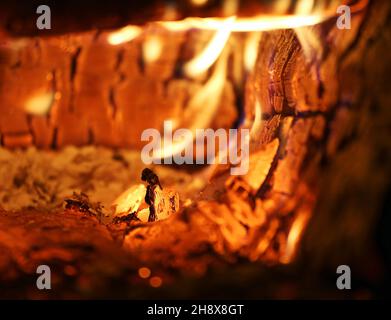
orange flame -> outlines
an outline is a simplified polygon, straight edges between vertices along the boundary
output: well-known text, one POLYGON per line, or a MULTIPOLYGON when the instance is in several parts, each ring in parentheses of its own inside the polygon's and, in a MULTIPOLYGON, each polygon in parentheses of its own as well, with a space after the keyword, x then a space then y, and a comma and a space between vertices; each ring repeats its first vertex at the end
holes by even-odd
POLYGON ((142 30, 140 27, 130 25, 109 34, 107 38, 108 43, 112 45, 118 45, 127 42, 131 41, 137 37, 141 34, 142 30))

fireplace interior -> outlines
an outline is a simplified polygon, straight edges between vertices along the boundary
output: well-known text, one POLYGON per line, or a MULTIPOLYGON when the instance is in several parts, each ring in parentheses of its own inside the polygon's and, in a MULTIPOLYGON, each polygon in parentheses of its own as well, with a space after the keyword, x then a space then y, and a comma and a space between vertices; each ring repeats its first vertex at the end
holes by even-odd
MULTIPOLYGON (((389 296, 391 159, 390 62, 387 56, 391 49, 391 3, 376 0, 314 1, 197 0, 179 1, 112 1, 108 3, 89 1, 46 1, 51 10, 51 29, 39 30, 36 26, 38 1, 0 3, 0 270, 1 298, 28 298, 296 298, 368 299, 389 296), (205 149, 202 159, 194 157, 193 164, 165 164, 164 160, 183 153, 183 143, 169 145, 156 157, 162 164, 145 164, 140 155, 147 142, 142 136, 147 128, 161 132, 168 121, 175 129, 212 129, 227 133, 232 129, 247 129, 249 133, 248 173, 231 175, 232 165, 219 163, 205 164, 216 149, 205 149), (50 265, 53 291, 38 290, 34 285, 38 265, 50 265), (337 290, 338 265, 348 265, 352 272, 352 290, 337 290), (351 11, 350 29, 339 29, 337 7, 347 5, 351 11)), ((196 149, 195 140, 189 140, 185 146, 196 149)))

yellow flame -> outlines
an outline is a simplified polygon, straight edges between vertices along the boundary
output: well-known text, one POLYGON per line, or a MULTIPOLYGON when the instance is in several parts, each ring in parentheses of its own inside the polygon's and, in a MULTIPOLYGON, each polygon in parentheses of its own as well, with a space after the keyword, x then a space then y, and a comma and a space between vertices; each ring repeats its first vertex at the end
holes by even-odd
POLYGON ((168 144, 163 143, 162 148, 154 150, 153 157, 155 159, 160 159, 172 156, 181 152, 186 148, 186 146, 193 143, 193 137, 196 137, 196 130, 199 129, 208 128, 217 111, 223 91, 226 78, 226 69, 228 54, 223 53, 217 63, 212 75, 205 85, 191 98, 185 110, 184 118, 184 122, 190 123, 189 130, 193 133, 180 141, 173 141, 172 143, 168 144))
POLYGON ((288 234, 286 250, 284 254, 280 259, 281 262, 286 264, 292 261, 297 249, 297 246, 303 231, 308 221, 310 214, 310 212, 304 211, 306 212, 301 211, 299 215, 294 221, 288 234))
MULTIPOLYGON (((235 20, 230 29, 231 32, 243 32, 266 31, 286 29, 290 29, 305 26, 315 25, 325 20, 327 16, 320 14, 315 14, 313 15, 272 15, 266 15, 248 18, 241 18, 235 20)), ((192 18, 194 17, 178 21, 157 22, 166 28, 173 31, 186 31, 191 29, 210 30, 221 30, 222 28, 226 28, 227 18, 192 18)), ((235 18, 234 16, 230 18, 235 18)))
POLYGON ((142 45, 143 51, 143 58, 146 63, 150 63, 154 62, 159 59, 160 56, 162 52, 162 43, 161 39, 157 36, 149 36, 143 43, 143 47, 142 45))
MULTIPOLYGON (((261 36, 259 31, 292 28, 300 26, 312 25, 323 21, 324 15, 285 15, 281 16, 264 16, 252 18, 238 19, 234 16, 227 18, 189 18, 181 21, 165 22, 159 22, 166 28, 170 30, 181 31, 185 31, 191 28, 197 28, 201 30, 216 30, 215 34, 203 51, 184 65, 184 73, 189 77, 196 77, 208 70, 217 60, 218 63, 211 77, 205 85, 196 94, 190 101, 186 109, 184 116, 185 122, 191 123, 189 129, 192 131, 193 135, 167 145, 163 145, 161 149, 155 150, 154 157, 156 159, 170 157, 183 151, 187 145, 193 143, 193 139, 196 129, 208 128, 217 110, 224 85, 226 77, 226 72, 227 56, 223 59, 220 57, 226 46, 232 32, 255 32, 248 37, 245 48, 245 68, 249 72, 254 66, 258 51, 258 46, 261 36), (201 107, 204 112, 199 112, 201 107), (190 118, 190 122, 185 120, 190 118)), ((255 119, 252 128, 252 135, 261 128, 261 107, 258 101, 256 102, 255 119)))
POLYGON ((259 99, 256 99, 255 106, 255 115, 254 120, 252 126, 250 130, 250 139, 253 139, 257 137, 260 130, 262 126, 262 121, 261 123, 262 117, 262 111, 261 106, 258 100, 259 99))
POLYGON ((298 14, 310 14, 312 11, 314 4, 314 0, 299 0, 296 5, 295 9, 295 13, 298 14))
POLYGON ((231 17, 225 21, 217 31, 213 38, 202 52, 193 59, 186 63, 184 67, 185 74, 191 77, 195 77, 201 74, 207 70, 217 59, 220 55, 224 48, 230 36, 231 32, 231 28, 235 19, 231 17))
MULTIPOLYGON (((324 1, 304 0, 298 1, 295 7, 295 14, 292 15, 280 14, 288 9, 290 5, 290 0, 282 0, 276 1, 275 6, 276 14, 262 15, 246 18, 236 18, 235 14, 237 10, 238 4, 238 0, 226 0, 223 5, 223 9, 230 14, 235 21, 230 28, 230 32, 244 32, 267 31, 285 29, 293 29, 301 27, 310 26, 320 23, 328 19, 336 16, 336 7, 341 3, 337 0, 332 1, 324 8, 324 1)), ((217 31, 226 28, 227 18, 206 18, 190 17, 185 19, 176 21, 156 21, 156 23, 172 31, 187 31, 193 29, 217 31)), ((110 33, 108 37, 108 42, 113 45, 120 44, 135 39, 141 32, 141 28, 133 25, 129 25, 117 31, 110 33)), ((351 6, 351 12, 354 13, 362 10, 367 7, 369 0, 361 0, 351 6)), ((176 7, 167 7, 166 9, 171 13, 175 12, 176 17, 176 7)), ((205 0, 192 0, 196 3, 207 1, 205 0)))
POLYGON ((129 25, 117 31, 113 32, 110 33, 107 38, 108 43, 112 45, 118 45, 127 42, 131 41, 140 35, 142 30, 141 28, 137 26, 129 25))
POLYGON ((247 72, 251 71, 253 68, 255 64, 258 53, 259 44, 262 36, 262 32, 253 32, 248 35, 246 39, 244 50, 244 65, 247 72))

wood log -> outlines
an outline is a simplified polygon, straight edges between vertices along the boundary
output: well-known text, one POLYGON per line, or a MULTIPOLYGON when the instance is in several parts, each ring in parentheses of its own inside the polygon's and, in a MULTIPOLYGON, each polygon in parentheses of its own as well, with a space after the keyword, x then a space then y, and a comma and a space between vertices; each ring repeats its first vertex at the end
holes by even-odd
MULTIPOLYGON (((268 284, 260 288, 253 284, 271 277, 277 282, 281 281, 295 292, 286 294, 290 297, 313 297, 360 297, 360 290, 365 289, 366 298, 373 295, 367 289, 381 285, 385 272, 373 249, 374 229, 379 220, 380 208, 387 194, 391 172, 389 128, 391 119, 388 107, 391 98, 387 86, 391 72, 389 61, 378 62, 380 56, 389 50, 391 4, 372 0, 367 10, 353 16, 352 30, 337 30, 334 20, 314 27, 313 31, 321 37, 322 47, 310 48, 294 30, 275 31, 265 34, 257 62, 253 82, 247 86, 246 116, 252 119, 257 100, 264 111, 263 128, 252 145, 253 150, 263 150, 269 173, 260 175, 257 191, 244 179, 229 179, 229 174, 224 169, 216 175, 200 199, 181 212, 163 221, 147 224, 127 224, 115 230, 117 239, 138 263, 158 266, 167 270, 187 270, 198 275, 203 275, 210 265, 223 275, 215 278, 220 289, 227 281, 227 277, 237 278, 237 268, 233 268, 231 263, 243 259, 262 262, 245 271, 240 283, 231 280, 235 288, 243 288, 243 283, 254 285, 257 296, 284 296, 284 288, 268 284), (370 284, 363 287, 358 286, 350 292, 335 293, 335 282, 329 283, 327 279, 335 277, 335 268, 341 264, 349 264, 361 280, 370 284), (296 236, 300 238, 304 230, 302 241, 294 241, 296 236)), ((193 289, 192 297, 206 290, 179 280, 167 290, 175 291, 184 287, 193 289)), ((108 229, 113 230, 119 226, 112 225, 108 229)), ((4 235, 10 239, 5 229, 4 235)))
MULTIPOLYGON (((128 43, 118 46, 109 45, 108 40, 109 32, 96 33, 92 31, 82 34, 74 34, 57 37, 41 37, 10 41, 0 49, 0 111, 2 115, 0 119, 0 133, 3 145, 10 148, 24 147, 34 145, 40 148, 54 148, 69 145, 82 145, 91 144, 115 147, 129 147, 137 149, 142 147, 141 134, 144 129, 153 128, 160 130, 164 120, 176 120, 179 124, 187 102, 191 96, 201 88, 199 81, 177 76, 177 65, 182 63, 181 51, 193 50, 193 42, 185 43, 187 32, 173 33, 161 27, 154 26, 145 30, 142 36, 128 43), (161 53, 157 60, 149 63, 143 62, 143 45, 151 37, 159 37, 161 53)), ((227 77, 219 109, 225 117, 216 117, 211 127, 222 128, 230 128, 237 119, 237 112, 235 93, 232 81, 227 77)), ((202 33, 198 40, 199 45, 206 44, 211 35, 202 33)))
MULTIPOLYGON (((293 30, 266 33, 257 62, 252 93, 261 105, 268 123, 262 134, 271 130, 278 137, 280 144, 268 174, 260 183, 256 203, 246 192, 238 195, 224 184, 227 177, 221 176, 212 183, 210 196, 172 219, 132 230, 125 238, 125 244, 133 253, 138 250, 143 260, 155 259, 173 266, 184 268, 198 250, 204 245, 206 256, 211 245, 214 251, 229 261, 238 256, 269 262, 289 262, 295 255, 297 242, 291 240, 287 228, 293 230, 291 238, 305 230, 304 239, 299 247, 303 256, 297 260, 300 265, 315 263, 333 273, 339 264, 349 263, 357 267, 357 272, 370 277, 371 264, 365 263, 361 269, 358 261, 363 262, 373 247, 376 236, 373 232, 389 183, 390 169, 389 152, 385 152, 390 141, 386 132, 390 119, 387 108, 390 99, 388 89, 376 81, 383 78, 382 83, 387 83, 390 65, 388 61, 376 64, 376 57, 388 48, 388 30, 390 6, 374 0, 367 10, 353 16, 353 29, 349 31, 337 30, 334 21, 316 26, 311 31, 331 41, 321 41, 323 48, 310 48, 314 56, 306 56, 305 43, 301 42, 293 30), (251 214, 259 216, 260 226, 242 225, 236 216, 251 214), (180 230, 180 244, 173 232, 180 230), (364 56, 375 59, 361 64, 364 56), (243 194, 246 204, 234 205, 243 200, 243 194), (379 164, 377 159, 384 159, 378 171, 379 164), (279 122, 275 122, 275 115, 280 115, 279 122), (323 54, 316 58, 319 49, 323 54), (376 88, 375 95, 370 88, 376 88), (234 208, 241 208, 236 214, 234 208), (339 251, 342 242, 345 246, 339 251)), ((247 108, 255 108, 255 99, 251 99, 247 108)), ((372 267, 377 264, 378 260, 374 258, 372 267)), ((250 116, 255 113, 250 110, 246 114, 250 116)), ((268 139, 262 144, 271 143, 268 139)))
MULTIPOLYGON (((52 271, 52 289, 57 292, 54 296, 59 294, 63 297, 92 297, 102 282, 106 287, 114 279, 130 279, 137 275, 137 265, 134 265, 129 255, 112 241, 110 234, 104 226, 99 224, 97 219, 79 212, 70 211, 57 213, 53 212, 47 213, 32 211, 6 213, 1 210, 0 215, 1 226, 0 237, 0 281, 2 285, 1 298, 50 298, 50 292, 38 290, 35 284, 36 279, 34 275, 39 265, 49 263, 52 271)), ((114 285, 118 291, 119 286, 114 285)))

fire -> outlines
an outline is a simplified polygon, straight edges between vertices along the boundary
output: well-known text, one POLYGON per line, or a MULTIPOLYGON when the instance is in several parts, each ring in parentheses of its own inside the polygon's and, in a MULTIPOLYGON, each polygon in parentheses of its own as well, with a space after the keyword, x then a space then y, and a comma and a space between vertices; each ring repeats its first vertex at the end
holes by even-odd
POLYGON ((280 259, 280 262, 286 264, 291 262, 296 252, 299 241, 303 231, 308 222, 310 215, 310 211, 300 212, 299 216, 295 218, 289 232, 287 239, 287 245, 285 251, 283 255, 280 259))
MULTIPOLYGON (((294 15, 261 15, 249 18, 239 18, 235 15, 238 7, 238 0, 224 1, 224 13, 232 15, 227 18, 189 18, 178 21, 159 21, 155 23, 172 32, 184 32, 194 29, 201 31, 215 31, 215 33, 205 48, 189 61, 183 65, 183 74, 189 78, 196 78, 214 66, 211 76, 205 83, 191 98, 185 109, 182 123, 176 123, 176 127, 180 125, 191 130, 193 134, 185 137, 179 141, 164 141, 162 145, 153 155, 155 159, 162 159, 171 157, 184 151, 188 146, 194 144, 195 130, 209 128, 212 121, 217 112, 227 75, 228 57, 234 48, 228 44, 232 34, 238 32, 248 33, 245 42, 242 65, 247 73, 251 73, 258 55, 259 44, 262 38, 262 31, 292 28, 298 30, 297 34, 303 41, 304 45, 308 43, 315 44, 315 40, 307 35, 302 27, 315 25, 335 14, 334 12, 312 13, 313 1, 300 1, 297 5, 294 15)), ((158 38, 150 37, 145 40, 142 46, 144 62, 149 63, 157 60, 161 54, 162 44, 158 38)), ((141 31, 139 27, 129 26, 109 35, 109 44, 119 44, 131 40, 140 35, 141 31)), ((255 109, 255 118, 252 125, 250 134, 252 138, 260 131, 262 112, 260 104, 256 100, 255 109)), ((202 6, 206 4, 207 0, 193 0, 193 5, 202 6)))
MULTIPOLYGON (((215 31, 217 32, 216 36, 211 40, 210 48, 214 48, 212 44, 219 49, 232 32, 252 32, 267 31, 283 29, 291 29, 314 25, 319 23, 335 15, 334 11, 326 13, 306 14, 301 14, 309 7, 302 5, 299 6, 295 15, 261 15, 249 18, 240 18, 236 17, 235 12, 237 9, 237 0, 225 1, 224 11, 232 13, 229 18, 200 18, 192 17, 176 21, 157 21, 156 23, 164 28, 173 32, 184 32, 193 29, 215 31)), ((107 38, 108 43, 112 45, 117 45, 131 41, 137 37, 142 33, 142 28, 133 25, 129 25, 119 30, 110 33, 107 38)), ((216 55, 212 49, 208 49, 209 55, 216 55)))
POLYGON ((201 74, 214 64, 214 63, 220 55, 224 48, 230 36, 231 32, 231 28, 234 24, 235 18, 229 18, 224 22, 222 27, 218 29, 212 39, 206 47, 200 54, 190 61, 184 66, 184 70, 186 74, 191 77, 195 77, 201 74))
POLYGON ((137 37, 141 34, 142 30, 141 28, 136 26, 131 25, 123 28, 117 31, 110 33, 107 38, 108 43, 112 45, 118 45, 127 42, 131 41, 137 37))
POLYGON ((171 143, 164 139, 163 146, 154 152, 153 157, 155 159, 164 159, 180 153, 189 145, 193 143, 193 137, 197 137, 196 132, 197 129, 209 128, 209 125, 216 113, 220 102, 220 98, 225 84, 227 66, 227 54, 223 54, 215 68, 211 77, 206 83, 191 99, 185 109, 184 120, 185 123, 191 125, 187 126, 192 133, 192 135, 188 135, 180 141, 174 141, 171 143))
POLYGON ((314 5, 314 0, 302 0, 298 1, 296 6, 295 11, 298 14, 307 14, 311 13, 312 10, 314 5))
POLYGON ((256 59, 258 55, 258 50, 259 44, 261 40, 262 34, 261 32, 252 32, 247 36, 244 51, 244 65, 247 72, 248 72, 252 71, 256 61, 256 59))
MULTIPOLYGON (((260 15, 249 18, 240 18, 236 16, 238 5, 238 0, 224 1, 224 13, 231 16, 227 18, 198 18, 192 17, 177 21, 159 21, 154 23, 171 32, 185 32, 192 30, 215 32, 208 44, 190 60, 183 65, 183 75, 189 79, 198 78, 211 68, 211 74, 200 89, 192 96, 184 109, 183 122, 174 124, 189 129, 193 134, 185 137, 179 141, 164 141, 158 150, 154 149, 153 159, 165 159, 181 153, 196 141, 196 130, 209 128, 218 110, 220 99, 226 82, 229 57, 235 48, 229 41, 233 33, 246 33, 242 61, 245 76, 251 75, 258 56, 259 45, 262 40, 263 32, 272 30, 293 29, 296 34, 306 58, 311 58, 314 52, 319 56, 322 52, 322 45, 317 34, 311 27, 336 16, 336 2, 331 2, 328 8, 323 8, 320 3, 313 0, 297 1, 293 15, 278 14, 270 15, 260 15)), ((291 262, 295 255, 300 238, 309 219, 311 210, 299 211, 293 220, 285 240, 283 248, 276 259, 285 264, 291 262)), ((253 260, 257 260, 266 250, 276 235, 280 224, 279 219, 273 219, 264 237, 257 242, 256 248, 252 254, 253 260)), ((160 56, 162 49, 162 42, 157 38, 147 38, 143 44, 143 58, 146 63, 156 61, 160 56)), ((139 27, 127 27, 109 36, 109 43, 113 45, 132 40, 142 32, 139 27)), ((250 129, 250 138, 253 142, 260 133, 262 120, 262 106, 256 98, 254 120, 250 123, 246 122, 242 125, 250 129)), ((276 12, 285 12, 292 2, 283 0, 276 2, 276 12)), ((208 0, 192 0, 193 4, 200 7, 207 4, 208 0)), ((366 6, 367 0, 362 0, 352 10, 360 10, 366 6)), ((161 279, 156 277, 155 282, 150 285, 156 287, 161 286, 161 279)), ((118 209, 129 211, 129 204, 118 209)), ((126 201, 129 194, 125 194, 120 201, 126 201)), ((271 156, 269 163, 273 160, 271 156)))
MULTIPOLYGON (((235 23, 233 23, 230 32, 245 32, 268 31, 286 29, 291 29, 318 24, 327 19, 329 17, 322 14, 316 14, 312 15, 287 15, 275 16, 265 15, 249 18, 236 18, 236 16, 230 17, 235 19, 235 23)), ((220 30, 225 27, 226 18, 188 18, 180 21, 158 22, 163 26, 169 30, 176 31, 186 31, 191 29, 206 30, 220 30)))
POLYGON ((139 267, 138 273, 140 277, 140 278, 145 279, 149 278, 151 274, 151 270, 147 267, 141 267, 140 269, 139 267))
POLYGON ((261 106, 258 99, 256 99, 255 106, 255 114, 254 118, 250 131, 250 139, 252 140, 256 137, 257 137, 259 132, 261 128, 262 112, 261 106))

